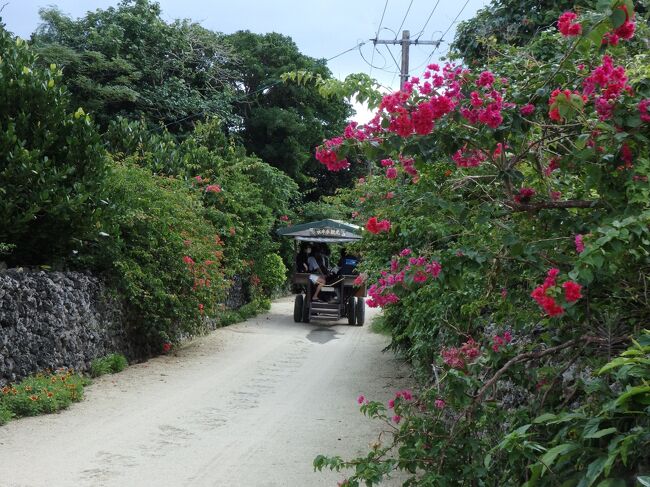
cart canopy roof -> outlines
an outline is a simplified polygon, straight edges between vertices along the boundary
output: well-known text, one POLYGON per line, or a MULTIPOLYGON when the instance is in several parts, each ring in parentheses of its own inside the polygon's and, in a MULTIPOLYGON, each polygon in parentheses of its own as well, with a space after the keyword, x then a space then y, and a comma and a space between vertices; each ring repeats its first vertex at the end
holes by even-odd
POLYGON ((330 219, 327 219, 318 221, 295 225, 276 230, 279 235, 290 237, 303 241, 333 243, 343 243, 356 241, 361 239, 361 227, 343 221, 330 219))

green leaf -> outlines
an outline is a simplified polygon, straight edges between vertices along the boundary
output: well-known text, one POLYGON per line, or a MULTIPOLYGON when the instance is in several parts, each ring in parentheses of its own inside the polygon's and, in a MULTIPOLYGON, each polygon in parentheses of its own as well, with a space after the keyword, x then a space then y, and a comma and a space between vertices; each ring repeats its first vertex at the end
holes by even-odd
POLYGON ((650 386, 644 386, 640 386, 632 387, 620 396, 618 398, 615 403, 618 407, 619 406, 624 403, 629 399, 634 396, 642 394, 650 394, 650 386))
POLYGON ((543 472, 551 467, 557 458, 558 456, 566 454, 571 452, 579 448, 579 445, 574 443, 564 443, 556 446, 547 451, 542 457, 540 461, 544 465, 542 472, 543 472))
POLYGON ((595 482, 602 472, 604 468, 607 458, 603 456, 595 460, 588 466, 586 474, 578 485, 578 487, 590 487, 595 482))
POLYGON ((584 436, 584 438, 591 438, 596 439, 617 432, 617 430, 614 426, 609 428, 603 429, 590 434, 584 436))
POLYGON ((539 416, 533 420, 534 425, 535 424, 544 423, 548 421, 553 420, 557 418, 557 415, 550 413, 546 413, 539 416))
POLYGON ((625 23, 626 19, 626 17, 625 12, 621 9, 620 8, 615 10, 614 11, 609 17, 613 27, 615 29, 621 26, 625 23))
POLYGON ((607 479, 600 482, 596 487, 626 487, 626 482, 622 479, 618 478, 616 479, 607 479))

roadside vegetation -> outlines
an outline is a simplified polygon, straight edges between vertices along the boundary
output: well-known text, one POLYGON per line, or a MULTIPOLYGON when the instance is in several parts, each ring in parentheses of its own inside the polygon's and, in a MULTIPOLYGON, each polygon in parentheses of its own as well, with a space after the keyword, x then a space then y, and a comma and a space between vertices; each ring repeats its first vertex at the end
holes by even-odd
POLYGON ((402 91, 382 96, 375 119, 363 127, 351 123, 341 135, 325 142, 315 153, 321 164, 336 173, 372 160, 372 174, 358 181, 354 189, 339 192, 337 199, 367 231, 361 243, 363 275, 369 287, 369 305, 381 307, 392 336, 392 348, 411 360, 421 385, 416 391, 398 391, 387 404, 361 396, 361 412, 384 423, 385 431, 366 454, 353 459, 319 455, 314 464, 317 469, 332 468, 347 476, 340 486, 376 485, 397 470, 410 474, 408 485, 463 486, 650 486, 650 341, 647 278, 650 267, 650 93, 648 3, 616 0, 568 2, 497 1, 458 29, 455 63, 430 64, 421 76, 413 77, 402 91))
POLYGON ((83 387, 88 384, 89 380, 71 370, 62 369, 53 373, 49 372, 40 373, 29 377, 14 385, 10 384, 0 389, 0 425, 4 424, 11 419, 55 412, 68 407, 73 403, 83 400, 83 387))
MULTIPOLYGON (((324 100, 314 88, 283 84, 279 74, 292 69, 313 69, 326 79, 331 75, 323 63, 300 53, 290 38, 277 34, 259 35, 245 31, 226 36, 186 21, 165 22, 158 4, 145 0, 124 0, 115 7, 94 11, 75 21, 54 8, 41 10, 42 24, 29 41, 17 39, 0 25, 0 152, 0 259, 10 267, 91 271, 100 276, 125 305, 129 332, 139 349, 154 355, 179 339, 266 309, 270 297, 286 286, 287 268, 293 260, 288 242, 278 242, 274 230, 294 219, 305 193, 314 201, 329 190, 329 172, 313 163, 313 149, 324 139, 342 129, 351 107, 340 97, 324 100), (225 309, 234 282, 245 305, 240 311, 225 309), (271 118, 275 132, 264 129, 271 118), (167 59, 168 52, 180 53, 167 59)), ((352 177, 336 180, 351 186, 352 177)))

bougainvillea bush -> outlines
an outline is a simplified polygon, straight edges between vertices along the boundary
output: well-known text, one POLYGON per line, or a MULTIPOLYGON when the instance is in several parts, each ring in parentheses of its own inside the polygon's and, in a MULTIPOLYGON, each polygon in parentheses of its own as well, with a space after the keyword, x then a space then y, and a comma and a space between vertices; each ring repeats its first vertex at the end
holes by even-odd
POLYGON ((376 162, 372 175, 360 181, 351 195, 357 199, 353 217, 365 226, 363 274, 369 288, 369 305, 381 307, 392 332, 392 347, 408 355, 423 383, 420 391, 400 391, 387 405, 360 397, 362 412, 386 422, 389 434, 381 436, 367 456, 349 460, 319 455, 315 468, 354 469, 343 485, 376 484, 397 469, 412 474, 409 485, 561 485, 598 486, 650 485, 650 371, 648 367, 648 272, 650 268, 650 202, 648 138, 650 131, 650 95, 647 22, 628 0, 599 0, 591 8, 562 13, 555 26, 535 36, 525 48, 500 47, 482 68, 471 70, 460 64, 429 65, 422 76, 410 80, 402 91, 384 96, 374 119, 364 126, 351 125, 340 137, 325 142, 315 156, 332 171, 347 170, 359 156, 376 162))

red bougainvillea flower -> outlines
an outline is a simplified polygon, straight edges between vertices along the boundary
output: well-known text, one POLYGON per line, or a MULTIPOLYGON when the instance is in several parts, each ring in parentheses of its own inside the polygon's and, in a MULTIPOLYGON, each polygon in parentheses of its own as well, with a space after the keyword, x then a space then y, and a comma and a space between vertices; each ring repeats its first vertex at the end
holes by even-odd
POLYGON ((547 276, 543 284, 534 289, 531 296, 550 317, 558 316, 564 314, 564 308, 558 304, 554 298, 546 293, 548 290, 556 285, 556 278, 559 274, 559 269, 553 268, 548 271, 547 276))
POLYGON ((167 353, 171 350, 172 346, 172 344, 168 342, 164 342, 166 343, 163 343, 162 348, 163 353, 167 353))
POLYGON ((283 215, 278 218, 282 221, 286 222, 289 221, 289 217, 287 215, 283 215))
POLYGON ((536 193, 534 189, 528 187, 520 188, 518 194, 514 196, 514 200, 518 203, 525 204, 529 202, 536 193))
POLYGON ((338 171, 343 169, 347 169, 350 165, 346 158, 339 158, 337 152, 344 140, 343 137, 335 137, 324 142, 316 151, 315 156, 317 160, 325 165, 331 171, 338 171))
POLYGON ((577 36, 582 33, 582 28, 581 24, 574 22, 578 16, 573 12, 569 11, 563 13, 558 19, 558 29, 562 35, 566 37, 577 36))
POLYGON ((650 122, 650 113, 649 109, 650 105, 650 99, 645 99, 640 101, 638 105, 638 109, 640 116, 641 120, 645 122, 650 122))
POLYGON ((525 116, 528 116, 534 113, 535 109, 535 106, 531 104, 525 104, 527 105, 523 105, 520 109, 520 113, 525 116))
POLYGON ((477 167, 488 158, 483 151, 475 149, 467 150, 467 146, 463 146, 463 148, 456 151, 452 157, 452 160, 456 163, 457 167, 477 167))
POLYGON ((573 281, 567 281, 561 286, 564 290, 565 298, 567 302, 574 302, 582 297, 581 292, 581 285, 573 281))
POLYGON ((479 79, 477 81, 477 85, 483 87, 491 87, 494 82, 495 78, 493 74, 489 71, 484 71, 479 75, 479 79))
POLYGON ((563 90, 557 89, 552 92, 548 102, 549 106, 549 119, 559 122, 563 121, 563 119, 559 112, 559 103, 562 102, 568 103, 573 100, 578 99, 573 95, 576 95, 582 99, 583 103, 587 100, 587 97, 575 91, 571 91, 567 89, 563 90))
POLYGON ((390 221, 384 220, 378 221, 376 217, 372 217, 368 219, 366 225, 366 229, 373 234, 377 234, 381 232, 388 232, 391 226, 390 221))

